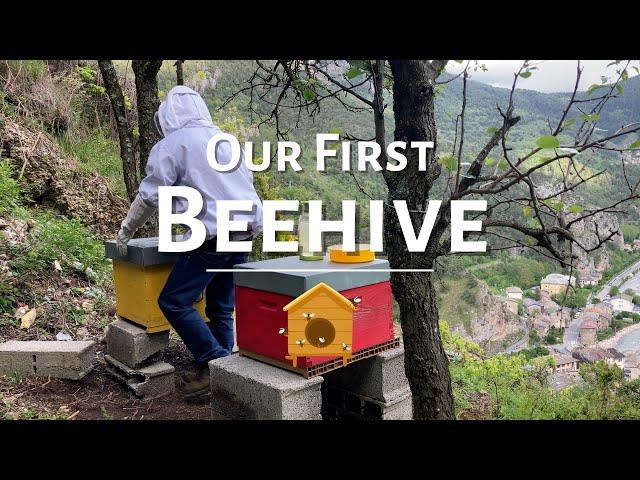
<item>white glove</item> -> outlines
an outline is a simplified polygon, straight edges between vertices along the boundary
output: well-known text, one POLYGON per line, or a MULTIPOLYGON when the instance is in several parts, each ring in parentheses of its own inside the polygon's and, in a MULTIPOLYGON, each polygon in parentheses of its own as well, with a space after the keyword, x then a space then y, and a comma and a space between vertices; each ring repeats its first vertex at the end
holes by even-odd
POLYGON ((138 194, 135 198, 130 207, 127 216, 121 224, 121 228, 117 236, 116 243, 119 255, 126 258, 128 250, 127 245, 130 240, 138 229, 143 226, 146 221, 150 218, 156 209, 155 207, 146 204, 138 194))
POLYGON ((118 252, 121 257, 127 257, 128 249, 127 245, 131 238, 131 235, 127 234, 123 228, 121 228, 118 233, 116 240, 116 244, 118 252))

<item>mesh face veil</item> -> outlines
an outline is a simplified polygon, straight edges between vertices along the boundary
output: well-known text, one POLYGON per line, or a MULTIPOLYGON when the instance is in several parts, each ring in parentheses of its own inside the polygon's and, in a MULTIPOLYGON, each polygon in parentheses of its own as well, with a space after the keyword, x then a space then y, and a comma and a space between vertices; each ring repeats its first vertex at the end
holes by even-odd
POLYGON ((154 124, 157 131, 161 138, 164 137, 164 134, 161 127, 159 119, 159 113, 157 110, 154 115, 154 124))

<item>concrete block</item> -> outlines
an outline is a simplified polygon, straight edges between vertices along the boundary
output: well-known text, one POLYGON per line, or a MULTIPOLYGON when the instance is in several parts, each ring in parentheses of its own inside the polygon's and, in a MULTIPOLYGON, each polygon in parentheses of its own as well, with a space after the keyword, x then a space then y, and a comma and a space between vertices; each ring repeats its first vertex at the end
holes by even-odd
POLYGON ((298 374, 242 356, 236 354, 214 360, 209 363, 211 379, 212 406, 212 419, 295 420, 316 420, 321 418, 321 391, 322 377, 306 379, 298 374))
POLYGON ((412 401, 412 397, 409 387, 404 392, 396 390, 397 396, 390 401, 385 403, 380 403, 382 420, 409 420, 413 419, 412 401))
POLYGON ((108 371, 118 380, 122 383, 136 396, 148 400, 164 396, 173 393, 175 389, 174 367, 166 362, 157 362, 143 368, 133 369, 115 359, 108 354, 104 356, 108 371))
POLYGON ((358 395, 362 395, 383 402, 390 402, 400 394, 398 393, 408 389, 408 383, 404 370, 404 347, 399 347, 353 363, 324 375, 325 383, 330 386, 342 388, 352 392, 358 395))
POLYGON ((343 420, 347 419, 364 420, 412 420, 412 396, 408 387, 395 390, 388 401, 384 402, 337 387, 324 385, 323 392, 323 418, 327 420, 343 420))
POLYGON ((91 341, 19 341, 11 340, 0 345, 0 375, 10 375, 14 373, 30 376, 48 376, 66 379, 79 380, 92 370, 95 356, 95 343, 91 341))
POLYGON ((169 331, 147 334, 144 328, 133 324, 123 319, 119 319, 111 323, 108 327, 106 335, 107 347, 108 354, 113 358, 132 368, 137 368, 146 360, 153 355, 157 353, 167 346, 169 342, 169 331))

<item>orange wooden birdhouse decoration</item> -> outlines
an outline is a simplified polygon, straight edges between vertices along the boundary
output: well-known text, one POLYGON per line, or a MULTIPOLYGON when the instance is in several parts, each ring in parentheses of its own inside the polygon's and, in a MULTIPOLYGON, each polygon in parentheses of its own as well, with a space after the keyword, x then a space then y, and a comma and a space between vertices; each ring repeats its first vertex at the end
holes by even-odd
POLYGON ((285 357, 293 361, 293 367, 297 366, 298 357, 323 356, 342 356, 345 366, 352 353, 353 321, 353 313, 356 307, 351 301, 325 283, 319 283, 283 307, 288 316, 287 331, 282 333, 287 335, 289 356, 285 357))

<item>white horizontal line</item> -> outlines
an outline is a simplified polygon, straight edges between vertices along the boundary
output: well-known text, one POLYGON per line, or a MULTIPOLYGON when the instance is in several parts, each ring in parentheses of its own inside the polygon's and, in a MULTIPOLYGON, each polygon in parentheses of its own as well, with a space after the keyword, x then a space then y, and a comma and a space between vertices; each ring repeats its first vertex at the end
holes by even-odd
POLYGON ((309 269, 299 268, 297 269, 208 269, 205 271, 212 273, 229 273, 233 272, 250 273, 266 272, 275 273, 289 273, 302 272, 325 273, 347 273, 356 272, 369 273, 373 272, 380 273, 430 273, 435 271, 432 269, 309 269))

